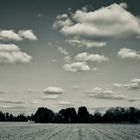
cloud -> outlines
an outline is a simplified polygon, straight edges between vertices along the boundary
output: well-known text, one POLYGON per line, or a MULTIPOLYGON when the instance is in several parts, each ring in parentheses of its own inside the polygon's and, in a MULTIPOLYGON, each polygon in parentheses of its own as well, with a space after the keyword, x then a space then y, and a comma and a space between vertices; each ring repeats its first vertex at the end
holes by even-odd
POLYGON ((140 89, 140 79, 136 78, 134 80, 133 78, 130 82, 130 83, 125 84, 127 83, 123 84, 119 83, 114 83, 113 86, 117 88, 125 88, 131 90, 136 90, 140 89))
POLYGON ((6 40, 4 41, 9 40, 20 41, 24 39, 16 33, 15 34, 14 30, 1 30, 0 33, 0 40, 6 40))
POLYGON ((57 95, 62 94, 63 94, 64 90, 64 89, 57 87, 49 87, 45 89, 44 88, 44 93, 47 94, 57 94, 55 95, 59 94, 57 95))
POLYGON ((58 51, 62 54, 64 54, 64 59, 65 63, 67 63, 71 61, 71 58, 66 50, 67 49, 61 48, 63 47, 58 47, 58 51))
POLYGON ((79 53, 79 54, 75 56, 75 59, 79 61, 84 61, 97 62, 102 62, 109 61, 108 57, 103 56, 105 55, 94 54, 90 54, 86 52, 82 52, 84 53, 79 53))
POLYGON ((79 86, 76 85, 72 86, 72 89, 77 90, 81 87, 79 86))
POLYGON ((30 102, 30 104, 35 105, 39 104, 38 103, 38 101, 34 100, 30 102))
POLYGON ((122 59, 140 59, 140 55, 139 51, 134 50, 127 48, 121 48, 119 52, 118 53, 118 57, 122 59))
POLYGON ((130 102, 135 102, 140 101, 140 98, 131 98, 127 100, 130 102))
POLYGON ((66 106, 64 105, 68 106, 66 105, 72 105, 70 102, 66 101, 61 101, 57 104, 62 105, 66 106))
POLYGON ((37 40, 37 38, 33 32, 32 30, 21 30, 18 32, 19 36, 20 36, 25 39, 32 40, 37 40))
POLYGON ((32 57, 33 56, 31 56, 26 53, 21 51, 19 47, 14 44, 0 44, 0 64, 9 64, 24 63, 29 63, 31 61, 32 57))
POLYGON ((15 111, 20 110, 26 111, 25 110, 25 106, 20 106, 22 105, 18 106, 20 105, 14 105, 10 106, 12 105, 8 106, 4 106, 2 105, 1 104, 0 109, 1 109, 5 110, 3 109, 7 110, 17 110, 15 111))
POLYGON ((51 62, 53 62, 53 63, 58 61, 56 59, 52 59, 51 62))
POLYGON ((132 79, 131 82, 138 83, 140 84, 140 79, 136 78, 134 79, 132 79))
POLYGON ((33 40, 37 40, 37 38, 33 32, 32 30, 19 30, 17 34, 14 30, 0 30, 0 40, 7 41, 11 40, 12 41, 22 41, 24 39, 33 40))
POLYGON ((2 103, 15 104, 24 104, 24 102, 22 101, 12 100, 8 100, 0 99, 1 104, 2 103))
POLYGON ((64 57, 65 63, 67 63, 71 61, 71 57, 67 55, 67 56, 64 57))
POLYGON ((95 47, 99 48, 104 46, 107 44, 105 42, 101 42, 88 40, 72 39, 71 39, 64 41, 73 46, 79 47, 83 47, 90 48, 95 47))
POLYGON ((58 47, 58 51, 63 54, 66 55, 68 55, 67 51, 63 48, 62 47, 58 47))
POLYGON ((123 87, 123 84, 119 83, 114 83, 113 86, 117 88, 119 88, 123 87))
POLYGON ((68 63, 64 64, 63 69, 66 71, 74 72, 78 72, 89 71, 90 69, 90 68, 87 64, 86 62, 75 62, 71 63, 68 63))
POLYGON ((101 7, 100 9, 92 11, 82 10, 76 10, 75 13, 63 14, 56 17, 56 20, 53 26, 53 28, 57 29, 58 30, 65 35, 80 36, 102 39, 110 38, 122 38, 127 37, 140 35, 140 27, 139 18, 134 15, 125 9, 128 7, 126 3, 117 4, 115 3, 109 6, 105 7, 101 7))
POLYGON ((98 69, 99 68, 95 67, 92 69, 94 72, 98 71, 98 69))
POLYGON ((126 9, 128 7, 127 3, 125 3, 123 2, 119 4, 121 7, 126 9))
POLYGON ((125 98, 126 97, 122 95, 118 95, 114 93, 115 92, 109 89, 105 89, 98 87, 97 87, 93 89, 86 92, 89 94, 89 97, 93 97, 99 99, 103 99, 118 100, 124 100, 125 98))
POLYGON ((140 84, 138 83, 128 83, 130 84, 125 84, 123 85, 125 88, 133 90, 140 89, 140 84))
POLYGON ((54 95, 56 94, 51 95, 53 94, 49 94, 45 96, 41 99, 45 100, 49 100, 47 99, 51 100, 55 100, 59 98, 59 95, 54 95))

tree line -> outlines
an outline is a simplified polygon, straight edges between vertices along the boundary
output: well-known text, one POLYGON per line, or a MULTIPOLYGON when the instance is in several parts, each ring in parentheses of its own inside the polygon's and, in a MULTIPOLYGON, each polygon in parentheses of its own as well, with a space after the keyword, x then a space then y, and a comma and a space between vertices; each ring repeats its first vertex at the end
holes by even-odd
POLYGON ((31 116, 27 116, 24 114, 20 114, 16 116, 12 115, 12 114, 0 112, 0 121, 22 121, 20 122, 32 121, 36 123, 140 123, 140 110, 136 108, 132 107, 127 108, 119 107, 114 108, 110 108, 103 114, 99 112, 96 111, 94 114, 89 113, 89 112, 85 106, 81 106, 83 107, 79 107, 78 111, 76 112, 75 108, 70 108, 62 109, 56 113, 51 110, 47 108, 43 107, 38 108, 36 112, 35 113, 30 115, 31 116))

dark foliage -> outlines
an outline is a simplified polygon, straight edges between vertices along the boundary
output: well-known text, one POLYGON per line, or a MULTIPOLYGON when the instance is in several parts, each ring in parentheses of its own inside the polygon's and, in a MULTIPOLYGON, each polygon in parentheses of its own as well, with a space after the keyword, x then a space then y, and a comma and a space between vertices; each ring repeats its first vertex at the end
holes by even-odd
POLYGON ((21 122, 29 121, 33 121, 37 123, 140 123, 140 110, 133 107, 125 108, 120 107, 112 108, 108 109, 104 114, 102 114, 99 112, 95 112, 93 115, 89 113, 86 107, 84 105, 83 107, 79 107, 78 112, 73 108, 70 108, 62 109, 57 113, 55 113, 51 110, 47 108, 42 107, 37 110, 35 114, 31 114, 30 116, 25 116, 24 114, 20 114, 17 116, 12 115, 12 114, 0 112, 0 121, 23 121, 21 122))
POLYGON ((54 116, 55 116, 53 112, 54 111, 52 111, 49 109, 42 107, 43 108, 38 108, 38 109, 34 116, 34 121, 37 123, 49 123, 53 122, 54 116))

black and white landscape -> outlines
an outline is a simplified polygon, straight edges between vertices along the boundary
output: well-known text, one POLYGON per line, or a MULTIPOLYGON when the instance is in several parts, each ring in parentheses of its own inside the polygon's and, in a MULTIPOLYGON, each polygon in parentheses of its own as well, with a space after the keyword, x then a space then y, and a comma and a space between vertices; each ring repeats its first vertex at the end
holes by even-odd
POLYGON ((59 139, 86 140, 98 139, 102 140, 114 139, 139 140, 140 138, 140 81, 140 0, 46 0, 0 0, 0 122, 0 139, 15 139, 19 140, 26 139, 51 139, 55 140, 59 139), (84 115, 83 111, 79 116, 79 108, 84 107, 88 114, 84 115))

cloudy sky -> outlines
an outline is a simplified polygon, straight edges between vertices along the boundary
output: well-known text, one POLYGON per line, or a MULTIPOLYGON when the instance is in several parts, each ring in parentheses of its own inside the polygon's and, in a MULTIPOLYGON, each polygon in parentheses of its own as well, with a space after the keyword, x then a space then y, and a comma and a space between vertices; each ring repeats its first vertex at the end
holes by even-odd
POLYGON ((86 105, 91 112, 96 109, 101 109, 117 106, 133 106, 140 107, 140 38, 140 8, 139 10, 140 0, 123 0, 70 0, 72 1, 64 0, 59 1, 55 0, 0 0, 0 110, 16 113, 22 112, 29 113, 33 112, 40 106, 45 106, 56 111, 59 109, 72 106, 76 108, 82 105, 86 105))

